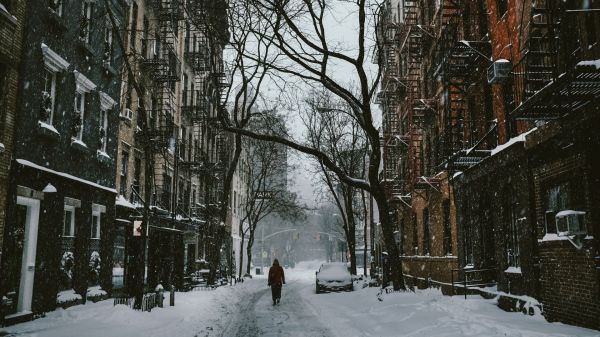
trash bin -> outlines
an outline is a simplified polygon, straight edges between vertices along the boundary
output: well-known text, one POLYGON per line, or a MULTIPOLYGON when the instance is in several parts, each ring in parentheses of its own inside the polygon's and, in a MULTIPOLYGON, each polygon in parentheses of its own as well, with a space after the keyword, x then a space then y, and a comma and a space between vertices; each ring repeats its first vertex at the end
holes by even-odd
POLYGON ((261 275, 262 273, 261 268, 256 268, 256 275, 261 275))

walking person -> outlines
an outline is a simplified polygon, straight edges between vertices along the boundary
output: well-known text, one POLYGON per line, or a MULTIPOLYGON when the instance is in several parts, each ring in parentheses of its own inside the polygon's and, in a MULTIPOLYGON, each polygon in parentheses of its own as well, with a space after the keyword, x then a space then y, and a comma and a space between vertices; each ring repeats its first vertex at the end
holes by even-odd
POLYGON ((269 271, 268 284, 271 288, 273 303, 274 306, 280 302, 281 296, 282 284, 285 284, 285 277, 283 268, 280 265, 278 260, 274 259, 273 263, 269 271))

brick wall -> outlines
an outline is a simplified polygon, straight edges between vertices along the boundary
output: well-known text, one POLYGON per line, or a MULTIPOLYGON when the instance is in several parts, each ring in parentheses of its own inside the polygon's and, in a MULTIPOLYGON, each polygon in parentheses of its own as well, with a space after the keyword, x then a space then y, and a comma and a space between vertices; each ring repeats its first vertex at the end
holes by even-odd
MULTIPOLYGON (((550 321, 559 321, 564 323, 600 329, 600 275, 597 258, 597 221, 594 217, 599 205, 593 203, 592 192, 596 190, 590 182, 590 170, 588 157, 581 151, 577 151, 577 142, 575 138, 574 149, 569 152, 558 151, 553 158, 547 151, 550 146, 561 140, 572 140, 567 129, 544 130, 549 136, 561 134, 558 139, 543 139, 544 132, 540 143, 533 146, 533 150, 537 150, 536 166, 533 172, 535 195, 535 208, 537 220, 537 239, 542 239, 546 233, 545 223, 546 195, 544 187, 550 182, 568 177, 581 180, 582 189, 575 192, 583 196, 585 202, 587 237, 582 240, 584 246, 579 250, 564 237, 563 240, 539 240, 540 264, 540 299, 543 305, 546 318, 550 321)), ((588 150, 592 143, 589 138, 583 137, 581 147, 588 150)))
POLYGON ((541 301, 544 306, 545 318, 550 321, 559 321, 564 323, 600 329, 600 296, 598 282, 598 271, 596 270, 591 240, 585 240, 583 250, 576 250, 570 242, 563 240, 563 241, 540 242, 540 254, 541 270, 540 275, 541 301))
POLYGON ((25 1, 13 1, 10 12, 16 19, 14 23, 4 17, 0 17, 0 66, 4 68, 5 79, 0 79, 0 85, 4 85, 0 90, 0 141, 5 147, 4 152, 0 154, 0 262, 2 261, 3 241, 7 202, 8 186, 8 181, 10 172, 13 148, 13 140, 15 121, 15 113, 17 98, 18 72, 18 61, 20 56, 22 41, 22 28, 24 24, 25 12, 25 1))

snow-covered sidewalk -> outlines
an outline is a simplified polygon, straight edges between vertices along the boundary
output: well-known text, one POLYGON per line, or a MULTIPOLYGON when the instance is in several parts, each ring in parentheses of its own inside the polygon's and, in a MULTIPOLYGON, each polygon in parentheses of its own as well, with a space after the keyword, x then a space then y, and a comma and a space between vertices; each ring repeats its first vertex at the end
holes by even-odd
POLYGON ((113 299, 71 307, 65 310, 60 309, 47 313, 46 317, 4 328, 0 328, 0 337, 7 333, 11 336, 78 337, 133 337, 137 336, 150 337, 159 337, 172 336, 183 337, 218 336, 228 323, 227 317, 238 312, 237 304, 247 295, 256 291, 257 283, 248 282, 234 286, 224 286, 213 290, 176 293, 176 302, 174 307, 169 307, 169 294, 165 292, 164 308, 156 308, 149 312, 136 311, 124 305, 113 306, 113 299))
POLYGON ((593 330, 557 323, 549 323, 540 315, 527 317, 519 312, 506 312, 498 308, 494 300, 486 300, 479 296, 469 296, 466 301, 463 296, 445 296, 437 289, 417 290, 417 292, 381 294, 382 302, 376 298, 380 288, 362 288, 356 285, 353 293, 337 293, 315 294, 314 283, 314 267, 312 273, 291 272, 292 277, 304 279, 307 284, 304 290, 304 298, 315 311, 322 322, 327 324, 333 333, 338 337, 360 336, 395 337, 405 336, 440 337, 480 336, 491 337, 600 337, 600 331, 593 330))

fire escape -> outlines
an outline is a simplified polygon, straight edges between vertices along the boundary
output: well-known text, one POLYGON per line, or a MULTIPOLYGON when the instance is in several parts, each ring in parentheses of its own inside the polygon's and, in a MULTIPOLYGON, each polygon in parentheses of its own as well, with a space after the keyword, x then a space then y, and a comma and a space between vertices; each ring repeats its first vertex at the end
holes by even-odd
POLYGON ((401 138, 400 131, 400 123, 398 111, 399 102, 401 98, 405 93, 405 84, 400 81, 399 74, 399 61, 397 53, 397 32, 399 25, 392 16, 389 3, 384 12, 382 12, 381 21, 378 27, 381 46, 380 50, 381 54, 382 81, 381 90, 378 94, 376 102, 382 106, 383 114, 382 126, 383 140, 383 160, 384 166, 382 179, 389 199, 401 195, 401 174, 400 170, 401 156, 401 151, 403 151, 403 145, 407 145, 406 141, 401 138))
POLYGON ((221 29, 221 25, 216 25, 214 17, 224 5, 224 1, 208 1, 190 0, 186 2, 185 9, 190 27, 188 33, 184 55, 185 60, 193 70, 193 81, 192 88, 182 102, 182 113, 189 124, 188 129, 191 134, 187 140, 183 140, 184 146, 188 146, 188 154, 180 164, 188 169, 190 174, 198 178, 200 185, 199 203, 190 210, 192 215, 205 218, 216 215, 219 210, 218 204, 221 200, 224 180, 228 161, 226 157, 230 149, 227 145, 226 136, 220 128, 218 122, 218 109, 223 108, 230 75, 226 72, 220 57, 219 35, 216 30, 221 29))
POLYGON ((423 75, 422 66, 424 51, 424 41, 429 37, 427 28, 423 26, 419 1, 412 1, 404 0, 404 8, 403 29, 400 33, 400 52, 405 63, 403 76, 407 87, 407 96, 401 114, 402 134, 408 141, 407 159, 403 162, 405 175, 404 184, 406 191, 412 191, 417 179, 422 175, 423 159, 423 152, 424 120, 426 111, 421 109, 422 95, 421 88, 423 75))
POLYGON ((445 23, 442 29, 440 39, 440 50, 442 54, 442 72, 445 91, 441 138, 440 159, 447 159, 449 171, 462 170, 472 166, 489 155, 489 151, 476 149, 484 142, 477 131, 477 121, 473 118, 474 113, 468 105, 469 90, 476 84, 481 72, 476 69, 485 69, 488 65, 491 53, 490 43, 485 37, 481 37, 471 31, 469 21, 474 19, 469 15, 465 15, 465 7, 470 5, 456 0, 452 1, 448 0, 444 2, 442 18, 445 23))
POLYGON ((577 112, 594 103, 600 92, 600 72, 597 66, 597 61, 600 57, 600 44, 595 34, 590 34, 592 25, 600 19, 598 8, 568 8, 577 5, 553 0, 535 1, 530 14, 525 44, 526 52, 520 61, 514 66, 512 71, 514 92, 513 110, 510 116, 514 121, 534 121, 541 123, 562 118, 565 114, 577 112), (588 33, 581 33, 587 29, 588 33))
POLYGON ((174 188, 172 169, 168 164, 169 158, 173 156, 173 150, 175 131, 176 97, 176 84, 181 78, 181 68, 178 56, 178 23, 182 18, 182 10, 181 3, 176 0, 153 0, 150 5, 157 22, 154 34, 145 38, 141 57, 139 61, 140 68, 150 84, 152 100, 149 109, 149 135, 145 140, 151 142, 154 154, 154 177, 153 204, 163 209, 172 209, 172 192, 174 188))

